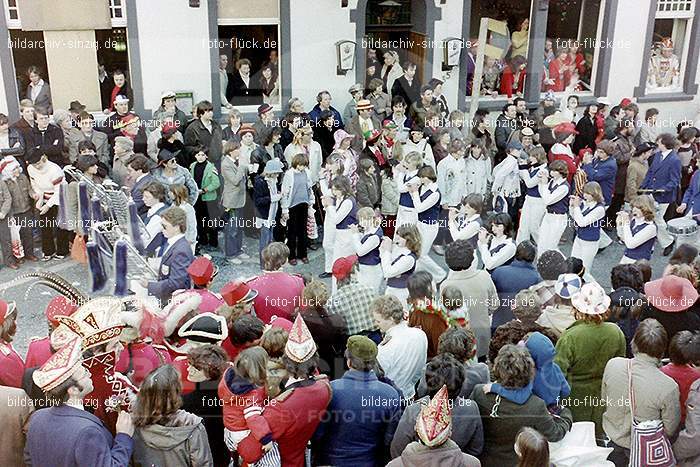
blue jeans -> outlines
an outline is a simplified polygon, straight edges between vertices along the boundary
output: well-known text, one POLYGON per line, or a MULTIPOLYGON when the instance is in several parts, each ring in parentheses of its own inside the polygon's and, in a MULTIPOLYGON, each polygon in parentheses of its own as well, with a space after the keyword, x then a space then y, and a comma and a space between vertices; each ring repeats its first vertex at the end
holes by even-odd
POLYGON ((232 209, 227 211, 227 217, 224 229, 224 251, 226 257, 234 257, 240 255, 242 252, 243 234, 243 230, 237 225, 238 221, 238 209, 232 209))
POLYGON ((262 226, 260 230, 259 247, 259 251, 260 261, 262 265, 262 259, 261 254, 264 248, 268 245, 273 242, 273 232, 272 228, 268 227, 262 226))

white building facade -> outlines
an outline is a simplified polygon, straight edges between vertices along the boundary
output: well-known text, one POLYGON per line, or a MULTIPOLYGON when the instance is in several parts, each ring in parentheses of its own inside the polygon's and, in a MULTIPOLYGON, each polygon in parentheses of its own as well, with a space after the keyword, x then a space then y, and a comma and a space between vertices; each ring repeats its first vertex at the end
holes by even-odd
MULTIPOLYGON (((479 21, 484 15, 508 22, 509 30, 514 32, 528 18, 527 77, 522 94, 533 107, 540 101, 546 67, 544 50, 547 37, 558 45, 577 40, 583 60, 581 102, 604 96, 616 104, 624 97, 633 98, 642 108, 657 107, 663 119, 693 118, 700 109, 700 99, 697 95, 700 46, 700 9, 694 0, 237 0, 4 0, 0 23, 0 112, 17 119, 19 102, 26 92, 26 67, 39 65, 52 89, 54 108, 67 108, 72 100, 78 100, 94 113, 101 112, 98 65, 110 71, 124 68, 134 92, 134 109, 145 116, 158 107, 163 90, 177 91, 182 106, 207 99, 221 110, 219 59, 221 52, 229 58, 228 73, 233 72, 236 59, 249 58, 253 76, 276 53, 278 61, 275 65, 280 97, 275 106, 281 116, 290 97, 301 97, 308 111, 314 105, 318 91, 327 89, 334 96, 333 106, 342 111, 350 97, 347 89, 356 82, 366 85, 369 41, 383 41, 399 53, 401 60, 416 62, 421 83, 435 77, 444 81, 444 93, 451 108, 468 109, 467 85, 470 69, 469 48, 462 48, 457 62, 450 65, 444 52, 444 40, 459 39, 465 45, 478 35, 479 21), (675 75, 672 86, 650 86, 650 59, 663 39, 677 61, 677 70, 663 70, 675 75), (349 70, 339 72, 338 44, 355 43, 349 70)), ((480 107, 495 111, 504 106, 506 95, 482 97, 480 107)), ((237 106, 248 120, 253 118, 257 105, 237 106)))

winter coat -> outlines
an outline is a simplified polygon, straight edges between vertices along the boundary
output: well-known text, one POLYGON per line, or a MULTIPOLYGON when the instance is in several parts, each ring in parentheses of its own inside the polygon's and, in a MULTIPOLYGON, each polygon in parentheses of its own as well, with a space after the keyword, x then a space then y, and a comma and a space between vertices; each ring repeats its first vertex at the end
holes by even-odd
POLYGON ((206 431, 201 418, 179 409, 165 425, 155 424, 137 428, 134 434, 134 450, 132 460, 134 467, 165 467, 177 465, 186 466, 212 466, 213 462, 206 431))
POLYGON ((601 393, 601 384, 606 364, 612 357, 625 357, 626 343, 624 335, 618 326, 613 323, 604 323, 597 325, 582 321, 577 321, 566 330, 556 344, 556 355, 554 361, 561 369, 571 387, 571 392, 567 406, 571 408, 574 421, 594 421, 596 425, 596 432, 601 435, 602 431, 601 421, 605 406, 583 403, 587 400, 599 400, 601 393))
POLYGON ((685 426, 679 434, 673 446, 673 450, 679 467, 691 467, 700 465, 700 380, 696 380, 692 385, 686 403, 687 412, 685 426))
POLYGON ((313 443, 316 453, 317 465, 329 465, 363 467, 372 467, 385 464, 388 459, 388 448, 395 436, 395 431, 401 415, 401 400, 399 392, 388 384, 379 381, 373 371, 366 372, 349 369, 341 378, 331 382, 332 397, 328 407, 327 415, 316 431, 313 443), (367 400, 376 401, 368 406, 367 400))
POLYGON ((65 139, 63 131, 57 125, 49 124, 43 134, 36 125, 28 132, 26 143, 26 148, 39 148, 42 154, 45 154, 50 161, 55 163, 62 167, 66 165, 69 161, 65 159, 63 152, 65 144, 65 139))
POLYGON ((534 428, 550 442, 555 442, 561 440, 571 428, 572 422, 571 412, 563 407, 559 416, 550 414, 544 401, 535 395, 531 395, 524 404, 517 404, 502 396, 491 393, 485 394, 481 385, 477 385, 472 392, 471 398, 477 405, 482 418, 485 442, 483 451, 479 458, 483 467, 494 467, 513 466, 517 464, 518 458, 514 450, 514 443, 520 429, 526 426, 534 428))
POLYGON ((178 184, 184 185, 188 190, 188 202, 194 206, 199 196, 199 188, 195 182, 190 172, 185 168, 178 165, 176 168, 174 177, 171 179, 165 175, 163 167, 158 167, 152 170, 151 174, 154 180, 164 185, 167 194, 171 185, 178 184))
MULTIPOLYGON (((96 158, 107 167, 111 167, 112 163, 110 153, 110 148, 107 135, 94 129, 89 140, 96 146, 96 158)), ((70 128, 66 142, 70 163, 74 164, 76 161, 79 153, 78 149, 79 143, 88 139, 80 129, 76 128, 70 128)))
POLYGON ((536 370, 535 377, 533 381, 533 393, 542 399, 549 406, 557 403, 560 399, 568 396, 570 392, 570 387, 558 365, 553 362, 555 354, 555 348, 551 340, 541 333, 535 332, 529 336, 527 341, 526 346, 532 357, 535 364, 536 370))
POLYGON ((626 193, 626 187, 627 171, 631 156, 634 154, 635 148, 632 137, 624 137, 619 135, 611 141, 616 145, 616 149, 613 155, 617 163, 618 170, 616 175, 615 194, 620 195, 626 193))
POLYGON ((356 189, 356 199, 359 207, 369 207, 374 208, 378 206, 381 194, 377 185, 377 181, 376 177, 362 173, 359 173, 356 189))
POLYGON ((218 381, 208 380, 200 383, 196 383, 195 389, 190 393, 183 396, 183 404, 182 409, 195 415, 202 417, 204 426, 206 430, 213 458, 214 466, 226 466, 230 460, 230 453, 223 438, 224 425, 222 415, 222 402, 218 395, 218 381))
POLYGON ((11 215, 16 215, 30 211, 32 207, 33 200, 31 196, 33 192, 31 185, 26 175, 22 173, 14 180, 6 180, 5 183, 8 188, 12 201, 11 215))
POLYGON ((317 346, 318 354, 320 358, 319 371, 332 377, 341 377, 344 371, 345 365, 345 361, 344 354, 348 337, 347 326, 344 316, 339 314, 329 314, 325 309, 308 309, 300 312, 317 346))
POLYGON ((175 108, 174 112, 167 112, 164 106, 160 105, 153 113, 153 118, 163 120, 168 117, 172 117, 173 121, 178 129, 178 130, 183 131, 182 129, 188 119, 184 111, 176 107, 175 108))
MULTIPOLYGON (((272 158, 265 147, 258 145, 252 152, 250 156, 250 164, 258 164, 256 174, 260 175, 263 173, 266 163, 272 159, 272 158)), ((281 161, 283 168, 285 172, 288 168, 287 162, 284 156, 284 151, 280 144, 274 144, 273 149, 274 156, 281 161)))
POLYGON ((397 183, 392 177, 387 177, 381 176, 381 206, 380 210, 382 215, 396 215, 398 210, 399 200, 399 195, 397 183))
MULTIPOLYGON (((217 198, 217 191, 220 186, 220 180, 218 172, 215 166, 211 162, 207 162, 205 168, 200 189, 202 190, 201 195, 201 201, 215 201, 217 198)), ((190 173, 194 179, 196 161, 190 167, 190 173)))
MULTIPOLYGON (((476 456, 482 453, 484 442, 484 436, 482 422, 478 407, 472 400, 459 397, 453 401, 452 418, 453 427, 450 439, 459 446, 462 452, 476 456)), ((418 440, 415 428, 422 407, 428 404, 430 398, 426 396, 417 400, 408 406, 402 414, 391 445, 391 458, 398 458, 410 443, 418 440)))
POLYGON ((235 161, 229 156, 223 156, 221 164, 221 175, 224 182, 222 194, 222 206, 226 209, 240 209, 245 205, 246 197, 246 184, 248 167, 243 165, 239 165, 239 162, 235 161))
POLYGON ((388 463, 386 467, 480 467, 481 465, 478 459, 468 454, 463 453, 456 444, 451 440, 449 440, 442 445, 436 448, 428 448, 421 443, 416 441, 409 444, 400 456, 388 463))
MULTIPOLYGON (((468 399, 470 396, 474 387, 478 384, 487 384, 490 380, 490 374, 489 367, 484 363, 473 363, 468 362, 463 363, 464 381, 459 396, 464 399, 468 399)), ((424 374, 419 382, 416 391, 416 399, 418 399, 429 394, 424 374)))
POLYGON ((221 159, 223 150, 222 137, 222 130, 218 122, 212 120, 211 123, 212 128, 211 133, 203 124, 200 119, 196 119, 188 125, 185 131, 184 140, 185 151, 190 158, 194 161, 194 155, 201 150, 208 150, 208 158, 213 164, 218 164, 221 159))
POLYGON ((12 200, 11 193, 5 181, 0 181, 0 218, 3 220, 7 218, 12 212, 12 200))
POLYGON ((22 467, 25 465, 22 457, 26 439, 25 426, 29 419, 33 411, 32 401, 28 398, 26 393, 21 389, 4 386, 0 386, 0 396, 4 403, 0 405, 0 416, 3 421, 3 428, 0 432, 0 464, 4 467, 22 467), (8 400, 14 402, 14 404, 8 404, 8 400))

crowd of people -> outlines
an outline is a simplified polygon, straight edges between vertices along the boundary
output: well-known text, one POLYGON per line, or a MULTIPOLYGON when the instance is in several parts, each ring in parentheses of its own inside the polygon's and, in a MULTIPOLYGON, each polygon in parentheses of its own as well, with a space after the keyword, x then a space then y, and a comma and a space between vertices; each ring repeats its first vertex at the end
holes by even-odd
POLYGON ((639 107, 628 98, 614 106, 603 98, 581 110, 572 86, 560 105, 551 91, 536 110, 520 97, 506 104, 494 123, 480 110, 471 121, 459 110, 450 111, 438 79, 416 89, 415 67, 408 66, 388 90, 380 75, 367 92, 360 83, 348 89, 352 99, 342 112, 333 107, 331 93, 321 90, 312 110, 294 97, 283 119, 276 119, 271 104, 259 104, 255 123, 244 123, 238 110, 230 108, 223 129, 209 101, 198 102, 190 116, 176 106, 174 92, 164 92, 151 129, 131 109, 131 97, 113 90, 111 114, 100 124, 76 100, 69 110, 45 108, 23 99, 17 123, 0 114, 0 242, 6 267, 20 269, 23 263, 85 257, 90 200, 62 168, 72 165, 94 184, 115 183, 129 194, 151 240, 146 250, 158 263, 158 278, 139 282, 148 295, 91 297, 51 274, 41 280, 59 292, 46 309, 49 334, 32 342, 24 359, 11 346, 23 304, 0 301, 0 411, 7 422, 0 435, 2 465, 236 465, 547 466, 556 459, 558 443, 575 443, 582 464, 594 458, 621 466, 667 461, 690 466, 700 462, 697 404, 700 387, 700 318, 697 305, 700 268, 697 245, 675 241, 668 224, 697 225, 700 172, 696 171, 698 130, 690 120, 671 130, 658 127, 655 108, 639 118, 639 107), (262 273, 210 290, 219 268, 204 252, 218 249, 221 235, 227 268, 258 259, 262 273), (609 273, 594 266, 595 257, 615 240, 625 247, 619 264, 610 270, 610 292, 597 283, 609 273), (324 269, 318 278, 294 267, 309 262, 309 249, 323 248, 324 269), (660 279, 652 280, 651 261, 657 241, 668 262, 660 279), (658 449, 648 452, 641 430, 652 430, 658 449), (258 238, 257 252, 243 250, 245 234, 258 238), (38 216, 42 242, 35 249, 32 225, 38 216), (588 443, 572 440, 580 428, 592 431, 588 443), (559 249, 573 235, 573 246, 568 259, 559 249))

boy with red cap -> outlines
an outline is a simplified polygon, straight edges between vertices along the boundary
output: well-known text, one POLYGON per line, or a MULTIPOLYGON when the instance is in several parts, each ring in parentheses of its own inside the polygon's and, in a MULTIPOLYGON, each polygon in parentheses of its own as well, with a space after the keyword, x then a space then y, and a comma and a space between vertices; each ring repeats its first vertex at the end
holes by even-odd
MULTIPOLYGON (((39 367, 45 363, 58 349, 51 346, 50 336, 48 335, 42 338, 36 337, 32 337, 27 352, 25 362, 25 369, 39 367)), ((62 295, 58 295, 51 299, 45 310, 45 315, 47 319, 49 328, 49 334, 59 325, 58 316, 70 316, 77 310, 78 306, 69 299, 62 295)))
POLYGON ((278 444, 283 467, 301 467, 305 465, 305 455, 306 447, 324 415, 331 397, 331 388, 325 375, 316 376, 318 363, 318 357, 316 345, 301 316, 296 317, 286 345, 283 360, 289 371, 289 377, 284 391, 267 405, 262 415, 268 423, 274 439, 278 444))
POLYGON ((217 309, 225 303, 221 296, 209 290, 211 284, 218 273, 218 267, 213 264, 210 257, 206 256, 201 256, 196 258, 190 265, 187 270, 193 285, 193 291, 201 296, 202 300, 199 309, 199 313, 208 312, 215 313, 217 309))
POLYGON ((575 137, 578 133, 574 124, 569 122, 557 124, 553 131, 556 142, 550 150, 549 157, 549 161, 561 160, 566 163, 568 171, 567 181, 571 184, 574 175, 581 161, 579 156, 573 154, 571 146, 574 141, 575 137))
POLYGON ((21 388, 24 369, 24 363, 22 359, 13 347, 11 343, 16 332, 16 306, 14 302, 6 302, 0 299, 0 386, 7 386, 21 388))

